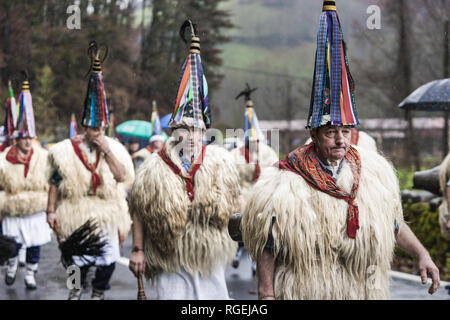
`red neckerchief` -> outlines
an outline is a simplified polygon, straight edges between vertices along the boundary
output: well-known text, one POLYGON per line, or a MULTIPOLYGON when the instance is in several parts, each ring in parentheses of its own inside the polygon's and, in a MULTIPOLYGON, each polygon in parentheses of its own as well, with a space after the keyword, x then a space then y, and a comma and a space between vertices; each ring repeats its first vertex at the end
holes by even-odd
POLYGON ((155 149, 150 145, 149 145, 145 147, 147 148, 146 149, 151 153, 153 153, 155 149))
POLYGON ((157 153, 161 158, 172 170, 175 174, 180 176, 181 178, 185 180, 186 187, 188 196, 191 202, 194 200, 194 177, 197 171, 200 167, 203 162, 204 155, 206 147, 202 145, 202 150, 197 155, 194 159, 189 170, 188 170, 187 174, 183 174, 181 170, 170 158, 165 146, 157 153))
POLYGON ((70 140, 76 154, 87 170, 91 172, 93 187, 94 194, 96 194, 97 187, 101 184, 101 180, 99 176, 96 171, 97 168, 99 163, 100 157, 100 153, 97 149, 96 154, 96 160, 95 164, 89 164, 86 156, 83 152, 79 146, 81 142, 80 136, 76 136, 71 139, 70 140))
POLYGON ((6 156, 6 160, 13 164, 22 164, 25 166, 24 171, 24 176, 26 179, 29 169, 30 163, 33 153, 33 148, 26 157, 27 158, 23 158, 20 154, 19 150, 14 146, 12 146, 8 152, 6 156))
MULTIPOLYGON (((249 150, 246 146, 242 146, 240 149, 241 155, 243 155, 247 163, 253 162, 253 160, 250 154, 249 150)), ((253 182, 256 182, 258 179, 260 175, 261 171, 258 157, 256 157, 255 172, 254 170, 253 182)))
POLYGON ((350 141, 352 145, 357 145, 359 140, 359 131, 357 129, 353 128, 351 130, 351 141, 350 141))
POLYGON ((359 213, 358 206, 355 202, 355 198, 358 190, 361 167, 361 163, 359 155, 356 149, 351 146, 345 156, 345 161, 350 165, 354 178, 354 183, 350 194, 338 187, 335 180, 323 169, 318 160, 318 156, 314 150, 314 144, 312 143, 302 146, 287 155, 285 160, 281 160, 275 165, 284 170, 288 170, 297 174, 304 178, 309 185, 314 188, 336 198, 342 199, 348 202, 347 219, 347 233, 350 238, 355 238, 357 229, 359 229, 359 213))

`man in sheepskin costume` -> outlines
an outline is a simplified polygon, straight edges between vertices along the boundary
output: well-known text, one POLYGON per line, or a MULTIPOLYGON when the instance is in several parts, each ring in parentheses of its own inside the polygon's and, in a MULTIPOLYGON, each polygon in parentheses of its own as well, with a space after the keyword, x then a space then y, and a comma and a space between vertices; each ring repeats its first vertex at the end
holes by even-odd
POLYGON ((17 141, 15 145, 8 147, 0 156, 0 184, 4 190, 4 197, 1 209, 3 218, 2 223, 2 231, 4 235, 13 238, 17 244, 17 255, 9 260, 5 279, 6 285, 12 285, 15 281, 19 262, 18 255, 20 247, 26 248, 26 265, 25 284, 27 289, 36 289, 35 273, 37 272, 40 258, 40 247, 51 240, 51 231, 46 221, 45 211, 47 203, 48 182, 45 174, 47 167, 47 151, 41 147, 33 146, 32 139, 36 137, 34 114, 29 84, 26 79, 23 83, 18 105, 18 116, 16 126, 17 141))
MULTIPOLYGON (((242 198, 241 208, 244 209, 247 195, 260 176, 262 170, 275 164, 279 159, 277 153, 269 146, 265 143, 266 139, 260 129, 257 116, 253 106, 254 106, 251 95, 257 88, 251 89, 247 83, 247 88, 238 95, 236 99, 242 96, 245 96, 246 106, 244 128, 244 145, 240 146, 230 151, 234 160, 240 176, 240 183, 242 198)), ((236 268, 239 266, 244 247, 243 243, 239 241, 239 247, 232 265, 236 268)), ((253 261, 252 266, 252 273, 256 274, 256 265, 253 261)))
POLYGON ((241 191, 244 199, 249 191, 260 175, 262 169, 271 166, 279 160, 276 152, 269 146, 265 142, 266 140, 260 129, 257 117, 253 106, 253 102, 250 95, 253 90, 247 85, 247 89, 240 93, 237 98, 241 95, 245 95, 246 107, 244 129, 244 145, 236 148, 231 151, 239 172, 241 191))
MULTIPOLYGON (((0 154, 4 152, 7 148, 15 144, 15 137, 14 135, 17 117, 17 107, 15 99, 13 90, 11 86, 11 81, 8 82, 9 95, 6 102, 5 107, 5 119, 1 134, 4 138, 4 141, 0 145, 0 154)), ((2 215, 3 210, 1 209, 5 201, 5 192, 3 187, 0 183, 0 234, 2 234, 2 215)))
POLYGON ((184 64, 179 84, 175 108, 169 125, 172 129, 172 134, 161 151, 152 154, 142 165, 137 173, 130 197, 130 211, 133 217, 133 247, 130 259, 130 270, 139 278, 143 272, 151 282, 147 288, 151 299, 229 299, 225 276, 225 267, 233 258, 236 251, 236 245, 228 235, 227 228, 229 217, 234 213, 239 212, 239 177, 231 156, 226 149, 212 145, 205 147, 202 143, 205 131, 211 125, 211 116, 207 98, 207 85, 201 64, 199 39, 195 27, 190 21, 186 21, 182 27, 190 26, 192 36, 190 53, 184 64))
MULTIPOLYGON (((110 288, 109 282, 115 268, 115 263, 120 257, 119 247, 126 237, 131 227, 131 220, 126 199, 127 191, 131 186, 134 179, 134 170, 132 160, 124 146, 115 140, 105 136, 105 129, 109 124, 109 117, 104 86, 97 45, 92 41, 89 51, 94 61, 89 79, 84 111, 82 118, 83 133, 74 137, 55 144, 49 151, 49 160, 51 167, 49 177, 51 185, 48 199, 47 220, 54 231, 63 239, 67 237, 90 218, 94 218, 99 225, 102 233, 103 239, 107 241, 103 255, 99 257, 86 257, 86 260, 74 256, 74 264, 81 268, 81 282, 84 283, 89 269, 92 265, 96 266, 95 277, 92 282, 93 289, 91 299, 96 300, 104 299, 104 291, 110 288)), ((70 291, 69 299, 78 300, 81 296, 81 289, 74 288, 70 291)))
POLYGON ((450 194, 450 154, 448 154, 442 163, 439 176, 440 178, 440 188, 442 192, 443 196, 443 200, 439 208, 439 223, 442 233, 446 238, 450 240, 450 216, 449 212, 450 194))
POLYGON ((418 258, 423 284, 430 274, 433 282, 429 290, 430 295, 439 287, 439 272, 428 253, 403 220, 398 182, 392 165, 377 152, 350 145, 351 127, 358 125, 353 93, 353 81, 350 74, 338 18, 336 12, 335 1, 324 1, 319 31, 311 106, 307 123, 313 143, 299 147, 287 155, 286 159, 262 173, 249 195, 242 222, 243 240, 251 255, 257 260, 259 299, 389 299, 389 271, 395 245, 418 258))
POLYGON ((150 143, 149 145, 136 152, 132 156, 134 165, 137 170, 143 162, 153 153, 161 150, 165 142, 165 138, 163 134, 161 125, 159 115, 157 110, 156 101, 153 101, 153 109, 151 118, 152 126, 152 134, 149 141, 150 143))

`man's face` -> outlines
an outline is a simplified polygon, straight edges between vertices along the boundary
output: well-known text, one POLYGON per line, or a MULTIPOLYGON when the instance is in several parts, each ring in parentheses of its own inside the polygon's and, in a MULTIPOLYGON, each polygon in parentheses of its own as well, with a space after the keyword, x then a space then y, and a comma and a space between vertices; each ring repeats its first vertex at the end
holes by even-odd
POLYGON ((139 142, 133 142, 129 144, 129 149, 130 153, 133 153, 139 150, 139 142))
POLYGON ((324 159, 330 162, 335 162, 339 161, 343 159, 348 150, 350 145, 351 133, 351 128, 344 126, 323 126, 311 131, 311 137, 316 146, 316 150, 320 158, 324 159))
POLYGON ((16 145, 17 147, 22 153, 27 154, 31 151, 32 147, 32 138, 26 137, 24 138, 18 138, 17 141, 16 145))
POLYGON ((183 153, 192 153, 196 150, 200 150, 203 141, 204 129, 183 126, 174 130, 175 135, 179 140, 182 143, 183 153))
POLYGON ((162 149, 163 145, 163 142, 158 140, 157 141, 153 141, 151 145, 153 149, 158 151, 162 149))
POLYGON ((84 127, 84 132, 86 140, 89 145, 91 145, 93 144, 93 140, 101 136, 104 136, 105 131, 105 127, 101 126, 103 127, 98 127, 94 128, 90 127, 84 127))

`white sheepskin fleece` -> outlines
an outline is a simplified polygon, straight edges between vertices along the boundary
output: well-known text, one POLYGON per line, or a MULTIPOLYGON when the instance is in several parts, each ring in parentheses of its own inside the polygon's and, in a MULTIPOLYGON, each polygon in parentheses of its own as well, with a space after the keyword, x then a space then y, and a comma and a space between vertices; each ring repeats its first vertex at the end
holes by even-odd
POLYGON ((13 164, 6 160, 6 155, 11 147, 7 148, 4 152, 0 154, 0 184, 5 191, 3 196, 1 208, 2 216, 9 216, 13 217, 18 216, 24 217, 46 209, 48 190, 49 187, 47 178, 45 174, 47 167, 47 151, 41 147, 33 146, 33 155, 31 159, 28 173, 25 179, 24 172, 25 166, 21 164, 13 164))
MULTIPOLYGON (((194 201, 189 200, 184 179, 174 173, 170 167, 165 163, 157 153, 152 154, 141 166, 137 173, 130 197, 130 212, 140 216, 143 222, 145 238, 144 242, 146 261, 146 269, 145 274, 147 278, 155 279, 161 272, 176 272, 182 267, 189 273, 199 272, 203 275, 209 275, 217 266, 225 264, 232 260, 236 251, 236 243, 229 237, 227 229, 229 217, 239 211, 239 176, 229 152, 221 147, 211 145, 206 148, 205 159, 194 177, 194 201)), ((183 170, 173 138, 170 138, 166 144, 168 154, 177 167, 183 170)))
POLYGON ((100 177, 102 183, 97 188, 96 195, 92 193, 91 173, 86 169, 81 161, 77 156, 69 139, 65 140, 54 145, 49 152, 49 168, 47 172, 48 180, 56 169, 63 178, 58 188, 59 198, 57 204, 56 213, 59 218, 62 236, 67 236, 91 217, 96 218, 101 228, 113 232, 118 231, 122 237, 126 237, 131 228, 131 218, 128 211, 126 196, 134 180, 134 167, 130 156, 124 146, 110 138, 106 137, 112 153, 125 168, 126 172, 126 180, 121 183, 116 182, 103 154, 102 154, 96 171, 100 177))
POLYGON ((142 159, 144 161, 152 154, 147 148, 143 148, 133 154, 133 159, 142 159))
POLYGON ((440 188, 443 195, 441 204, 439 208, 439 223, 442 233, 446 238, 450 240, 450 229, 446 225, 450 219, 450 215, 448 209, 448 202, 446 198, 446 190, 447 182, 450 178, 450 152, 444 160, 441 165, 440 174, 440 188))
MULTIPOLYGON (((389 272, 395 244, 394 219, 402 226, 403 217, 398 182, 393 166, 378 153, 361 148, 357 148, 361 157, 362 164, 359 188, 356 199, 359 209, 359 222, 360 226, 355 239, 349 238, 346 231, 347 202, 333 197, 310 187, 302 177, 294 173, 276 168, 267 168, 250 193, 242 220, 243 240, 251 255, 255 258, 261 254, 267 242, 273 220, 274 255, 276 260, 274 291, 277 299, 389 299, 389 272)), ((337 184, 349 193, 353 183, 353 177, 349 164, 344 164, 339 175, 337 184)))
MULTIPOLYGON (((247 195, 254 184, 253 179, 256 168, 256 163, 246 163, 245 158, 241 153, 240 146, 230 151, 232 155, 239 173, 240 178, 240 182, 241 192, 244 199, 246 199, 247 195)), ((279 160, 278 156, 274 150, 269 146, 263 143, 259 143, 258 152, 258 158, 260 161, 260 166, 261 172, 274 164, 279 160)))

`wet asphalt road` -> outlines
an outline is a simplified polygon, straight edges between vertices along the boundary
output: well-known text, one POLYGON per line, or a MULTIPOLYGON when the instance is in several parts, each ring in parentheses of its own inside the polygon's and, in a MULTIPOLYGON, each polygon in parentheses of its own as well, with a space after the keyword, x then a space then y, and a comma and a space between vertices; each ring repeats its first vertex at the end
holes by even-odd
MULTIPOLYGON (((59 263, 59 252, 55 239, 52 242, 43 246, 41 250, 41 260, 36 278, 38 289, 34 291, 26 290, 24 282, 24 268, 19 268, 14 286, 7 287, 4 282, 6 267, 0 267, 0 300, 65 300, 68 296, 68 290, 66 286, 67 275, 64 268, 59 263)), ((238 300, 257 300, 256 289, 256 283, 252 276, 251 263, 248 255, 244 252, 238 270, 228 266, 226 275, 230 298, 238 300)), ((432 297, 427 292, 429 285, 422 285, 413 281, 391 278, 391 300, 450 300, 450 296, 442 286, 432 297)), ((125 265, 117 263, 111 282, 111 290, 107 291, 104 299, 111 300, 135 300, 137 296, 137 281, 125 265)), ((131 237, 127 237, 122 250, 122 256, 129 257, 131 250, 131 237)), ((82 294, 82 300, 89 299, 91 290, 89 285, 82 294)), ((93 277, 94 267, 88 275, 88 280, 93 277)), ((147 295, 148 299, 152 298, 147 295)))

